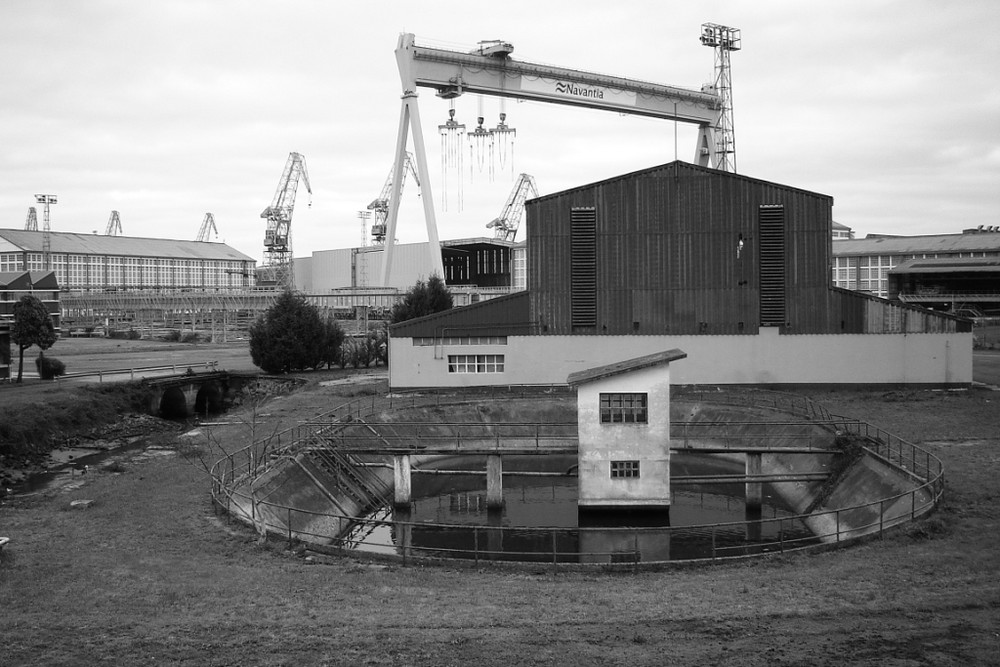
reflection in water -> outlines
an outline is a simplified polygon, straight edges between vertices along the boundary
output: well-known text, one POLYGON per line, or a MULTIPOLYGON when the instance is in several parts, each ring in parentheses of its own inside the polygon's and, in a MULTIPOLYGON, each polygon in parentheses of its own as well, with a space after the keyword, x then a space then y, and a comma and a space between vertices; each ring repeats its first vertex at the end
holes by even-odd
MULTIPOLYGON (((392 527, 375 530, 358 548, 404 555, 553 562, 621 562, 678 560, 750 554, 779 547, 762 546, 761 542, 810 538, 811 532, 799 520, 775 520, 793 514, 766 485, 763 509, 754 515, 747 514, 743 484, 674 485, 670 512, 581 512, 577 505, 577 477, 568 475, 553 477, 504 475, 504 507, 499 510, 487 509, 485 479, 483 474, 437 475, 414 474, 412 486, 414 501, 408 510, 396 510, 392 527)), ((742 469, 742 463, 682 455, 674 457, 673 475, 709 474, 742 469)), ((524 457, 528 462, 504 459, 505 471, 543 468, 564 473, 575 463, 575 456, 524 457)), ((448 461, 451 469, 472 470, 483 463, 473 459, 448 461)))

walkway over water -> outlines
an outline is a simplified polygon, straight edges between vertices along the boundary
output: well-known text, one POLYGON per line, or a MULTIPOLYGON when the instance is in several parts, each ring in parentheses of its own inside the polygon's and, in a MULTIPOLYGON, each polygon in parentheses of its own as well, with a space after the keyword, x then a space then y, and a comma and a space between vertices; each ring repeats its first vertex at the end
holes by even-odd
MULTIPOLYGON (((541 412, 562 400, 564 404, 540 420, 511 424, 503 395, 439 394, 370 396, 351 401, 316 419, 252 445, 219 461, 213 470, 215 499, 233 513, 276 535, 302 540, 319 550, 357 555, 358 533, 371 534, 384 558, 442 557, 408 542, 395 542, 391 536, 408 532, 406 520, 391 521, 383 514, 333 512, 316 505, 307 508, 281 491, 280 470, 319 453, 335 461, 337 475, 323 479, 313 471, 313 480, 335 498, 337 476, 359 489, 373 479, 381 497, 396 495, 388 465, 399 471, 398 461, 471 454, 495 458, 548 453, 575 454, 575 423, 566 420, 566 405, 573 405, 564 392, 512 392, 506 399, 541 412)), ((798 396, 765 391, 677 391, 671 403, 685 408, 671 424, 672 450, 676 453, 713 454, 732 459, 770 459, 780 464, 773 472, 747 469, 748 475, 689 476, 691 483, 745 481, 748 487, 763 483, 765 474, 821 474, 814 468, 788 465, 788 460, 834 458, 842 435, 864 454, 859 464, 848 468, 828 492, 818 493, 821 483, 814 481, 780 487, 795 492, 785 498, 799 514, 777 518, 760 518, 734 524, 628 529, 636 545, 694 531, 703 537, 704 552, 685 558, 719 558, 837 543, 882 532, 932 511, 944 491, 941 462, 923 450, 857 420, 833 416, 817 404, 798 396), (755 538, 752 547, 716 542, 716 536, 733 529, 755 538), (808 539, 788 535, 791 521, 810 526, 808 539)), ((551 563, 606 563, 646 561, 637 549, 629 559, 587 550, 589 528, 532 528, 484 524, 479 531, 510 531, 520 536, 540 531, 545 544, 551 544, 551 563)), ((475 560, 506 560, 509 556, 476 541, 475 560)), ((422 532, 436 529, 423 521, 411 527, 422 532)), ((493 468, 494 478, 503 478, 501 467, 493 468)))

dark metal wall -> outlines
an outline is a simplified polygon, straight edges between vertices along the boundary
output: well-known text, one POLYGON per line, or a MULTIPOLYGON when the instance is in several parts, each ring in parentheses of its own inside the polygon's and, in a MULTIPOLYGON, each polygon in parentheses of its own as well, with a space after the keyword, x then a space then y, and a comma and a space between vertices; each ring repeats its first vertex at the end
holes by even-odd
POLYGON ((760 323, 760 282, 758 238, 758 215, 761 207, 781 206, 784 214, 785 310, 787 321, 781 330, 792 333, 819 333, 840 331, 840 315, 833 313, 829 287, 831 244, 832 197, 680 162, 676 162, 530 201, 527 206, 528 262, 531 317, 541 334, 756 334, 760 323), (597 240, 596 249, 597 316, 594 326, 573 326, 571 211, 588 207, 596 209, 597 240))

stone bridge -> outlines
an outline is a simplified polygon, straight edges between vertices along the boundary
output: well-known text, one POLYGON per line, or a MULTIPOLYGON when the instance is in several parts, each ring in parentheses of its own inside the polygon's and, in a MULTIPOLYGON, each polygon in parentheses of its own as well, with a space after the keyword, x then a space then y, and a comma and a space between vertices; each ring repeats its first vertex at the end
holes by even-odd
POLYGON ((202 373, 188 373, 146 380, 146 385, 152 390, 148 407, 150 414, 167 418, 180 418, 222 412, 227 402, 240 391, 245 384, 257 378, 255 373, 236 373, 225 371, 214 371, 202 373))

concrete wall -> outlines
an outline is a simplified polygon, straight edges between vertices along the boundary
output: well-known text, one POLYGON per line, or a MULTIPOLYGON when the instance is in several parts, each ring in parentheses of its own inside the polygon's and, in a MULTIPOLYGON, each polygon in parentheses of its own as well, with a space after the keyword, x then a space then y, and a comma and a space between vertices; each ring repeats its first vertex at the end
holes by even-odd
POLYGON ((569 373, 677 347, 689 356, 674 368, 672 380, 674 384, 882 384, 970 385, 972 378, 972 333, 930 334, 869 334, 779 335, 777 329, 763 328, 759 335, 706 336, 509 336, 507 345, 477 346, 412 346, 412 339, 390 339, 390 383, 393 388, 444 386, 449 387, 528 384, 564 384, 569 373), (448 374, 447 354, 504 354, 505 372, 494 374, 448 374))
POLYGON ((582 384, 577 389, 578 402, 579 466, 579 507, 666 507, 670 505, 669 465, 670 383, 669 364, 664 364, 582 384), (648 423, 602 423, 600 419, 600 396, 602 392, 647 394, 648 423), (618 460, 639 460, 639 478, 611 478, 609 462, 618 460))

